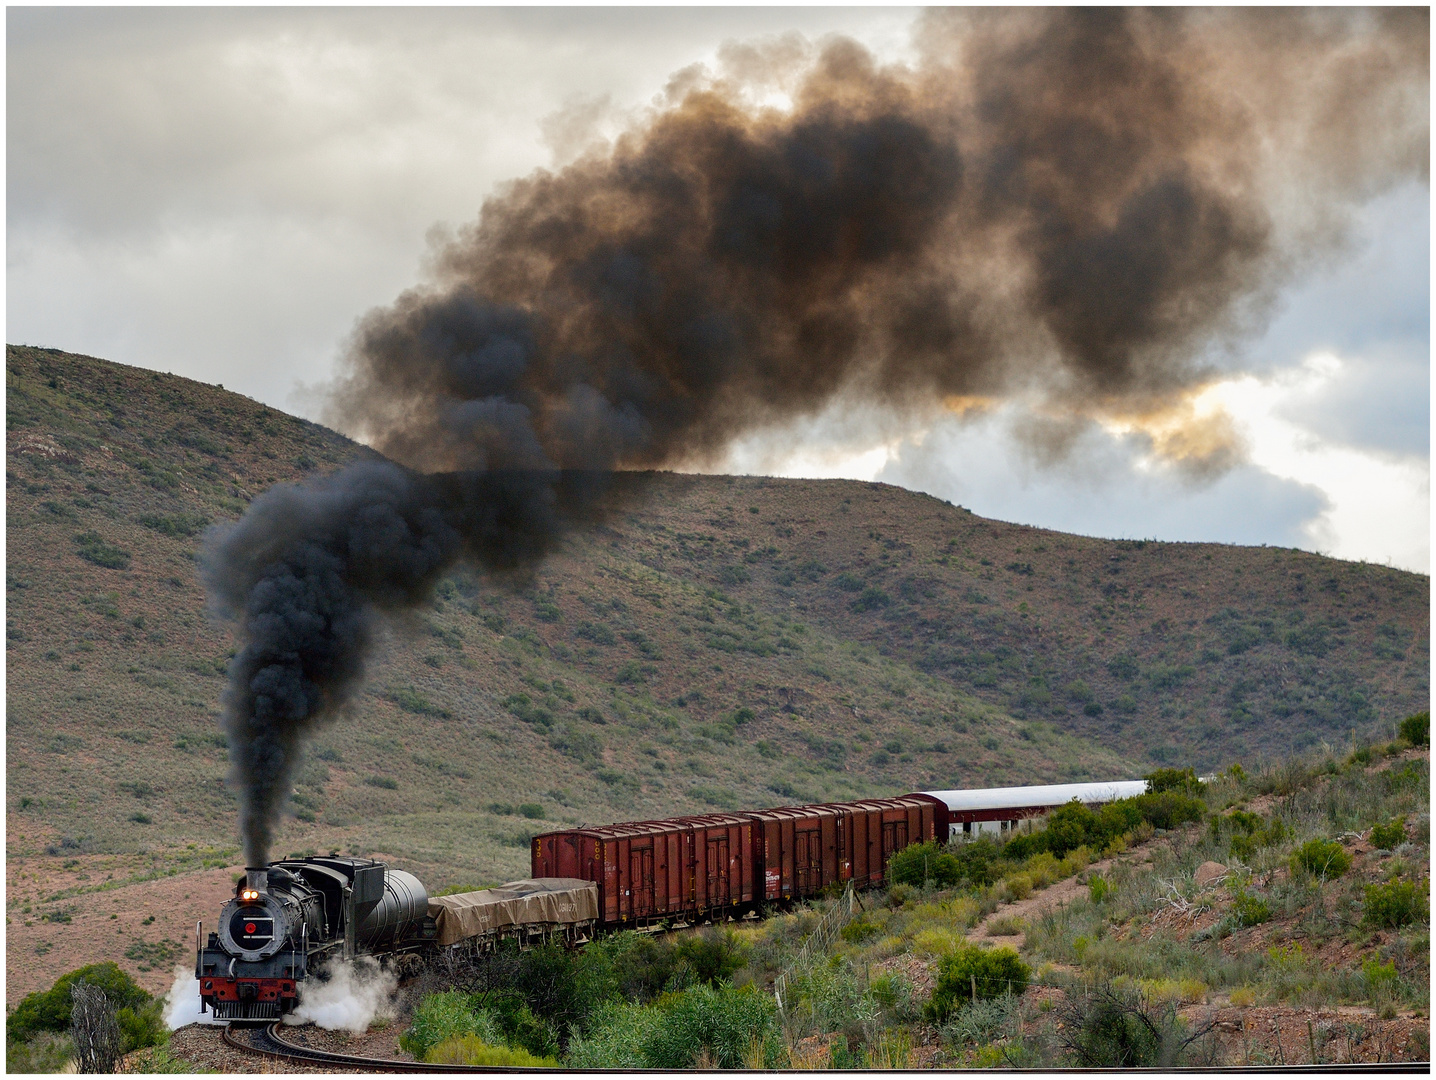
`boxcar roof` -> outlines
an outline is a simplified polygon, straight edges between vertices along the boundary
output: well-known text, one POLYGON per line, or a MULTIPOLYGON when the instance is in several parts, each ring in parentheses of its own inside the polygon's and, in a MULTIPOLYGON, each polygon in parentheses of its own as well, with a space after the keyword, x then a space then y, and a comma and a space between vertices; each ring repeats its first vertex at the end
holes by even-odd
POLYGON ((1027 808, 1043 806, 1057 807, 1074 800, 1084 803, 1102 803, 1143 794, 1146 790, 1146 783, 1143 779, 1105 782, 936 791, 921 793, 941 800, 953 811, 1013 808, 1027 808))
POLYGON ((751 825, 751 818, 744 814, 727 814, 722 813, 662 819, 614 823, 609 825, 593 825, 570 829, 556 830, 538 835, 534 839, 558 835, 581 835, 596 838, 611 838, 625 836, 640 836, 686 829, 730 825, 751 825))

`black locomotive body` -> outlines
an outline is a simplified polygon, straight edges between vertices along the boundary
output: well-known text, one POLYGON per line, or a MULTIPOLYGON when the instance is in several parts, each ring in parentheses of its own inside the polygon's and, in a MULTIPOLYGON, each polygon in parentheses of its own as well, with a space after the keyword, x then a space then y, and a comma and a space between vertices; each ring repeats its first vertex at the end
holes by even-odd
POLYGON ((298 988, 309 973, 333 957, 352 957, 360 953, 393 956, 415 951, 434 941, 437 931, 424 886, 412 875, 368 859, 320 857, 282 861, 249 870, 221 911, 217 930, 202 944, 202 927, 197 929, 196 971, 202 1004, 219 1019, 246 1020, 277 1019, 298 1004, 298 988))

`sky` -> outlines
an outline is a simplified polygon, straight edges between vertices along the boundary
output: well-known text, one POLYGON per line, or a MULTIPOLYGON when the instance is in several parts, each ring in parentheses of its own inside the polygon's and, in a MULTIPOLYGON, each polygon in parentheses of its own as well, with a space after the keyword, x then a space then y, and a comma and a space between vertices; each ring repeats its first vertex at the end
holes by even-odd
MULTIPOLYGON (((223 385, 276 407, 320 419, 326 386, 357 318, 423 279, 432 242, 465 225, 506 181, 567 164, 595 137, 614 136, 691 64, 715 64, 722 43, 838 33, 856 38, 886 62, 914 57, 914 11, 902 8, 558 9, 8 9, 7 14, 7 341, 63 348, 223 385)), ((1256 325, 1212 360, 1216 374, 1189 406, 1231 424, 1242 452, 1225 470, 1194 472, 1161 451, 1162 430, 1108 418, 1070 424, 1019 398, 901 415, 842 400, 816 417, 742 438, 715 467, 728 471, 879 480, 930 493, 991 517, 1092 535, 1290 546, 1429 573, 1430 217, 1427 179, 1377 186, 1318 257, 1293 271, 1256 325), (1058 454, 1032 435, 1063 424, 1058 454)))

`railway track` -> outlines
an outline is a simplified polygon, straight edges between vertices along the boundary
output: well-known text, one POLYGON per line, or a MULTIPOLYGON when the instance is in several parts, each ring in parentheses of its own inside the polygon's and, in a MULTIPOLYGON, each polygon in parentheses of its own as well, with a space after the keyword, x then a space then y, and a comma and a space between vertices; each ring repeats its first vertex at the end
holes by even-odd
POLYGON ((343 1068, 372 1073, 548 1073, 565 1071, 561 1069, 511 1066, 473 1066, 436 1064, 343 1054, 299 1045, 283 1037, 281 1022, 263 1026, 247 1027, 228 1026, 223 1033, 223 1041, 229 1046, 240 1051, 287 1063, 343 1068))
MULTIPOLYGON (((357 1056, 315 1049, 290 1042, 279 1034, 283 1024, 275 1023, 266 1026, 248 1027, 228 1026, 223 1033, 223 1041, 234 1049, 289 1064, 301 1064, 342 1068, 371 1073, 553 1073, 567 1071, 561 1068, 446 1065, 357 1056)), ((1425 1074, 1430 1072, 1430 1062, 1400 1062, 1269 1066, 1258 1070, 1267 1073, 1425 1074)), ((1244 1066, 1195 1069, 1186 1068, 1171 1070, 1180 1073, 1249 1073, 1250 1069, 1244 1066)))

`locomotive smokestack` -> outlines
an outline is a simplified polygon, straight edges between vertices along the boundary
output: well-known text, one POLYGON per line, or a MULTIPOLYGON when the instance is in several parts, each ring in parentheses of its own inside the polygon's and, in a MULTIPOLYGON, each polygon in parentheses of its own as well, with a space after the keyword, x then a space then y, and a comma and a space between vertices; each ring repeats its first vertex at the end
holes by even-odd
POLYGON ((486 201, 477 222, 434 253, 435 280, 359 321, 329 418, 397 462, 359 465, 305 487, 278 486, 254 501, 238 525, 211 538, 202 566, 216 605, 241 623, 224 706, 249 862, 265 862, 305 736, 353 705, 379 616, 426 602, 439 578, 459 559, 499 572, 532 568, 570 526, 588 520, 593 475, 568 472, 710 463, 740 433, 818 413, 841 395, 917 412, 954 399, 1026 395, 1067 416, 1144 415, 1176 406, 1209 378, 1208 347, 1254 325, 1272 292, 1349 202, 1406 175, 1424 176, 1428 157, 1429 11, 1102 9, 935 11, 922 17, 917 65, 883 67, 857 43, 834 38, 818 50, 725 47, 727 74, 675 77, 666 103, 612 144, 556 174, 539 171, 486 201), (791 109, 757 107, 783 88, 791 109))
POLYGON ((268 869, 266 865, 258 867, 246 867, 246 879, 242 895, 247 899, 255 899, 267 893, 267 887, 268 869))

